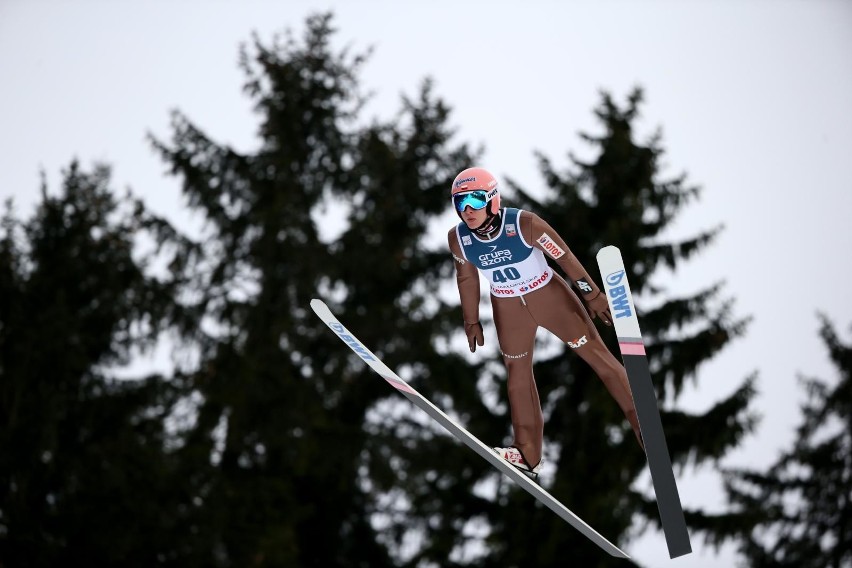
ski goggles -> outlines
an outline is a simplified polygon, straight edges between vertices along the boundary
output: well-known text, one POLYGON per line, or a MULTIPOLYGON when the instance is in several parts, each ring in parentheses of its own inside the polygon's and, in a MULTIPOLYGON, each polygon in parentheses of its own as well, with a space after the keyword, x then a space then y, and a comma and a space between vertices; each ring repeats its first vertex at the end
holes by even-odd
POLYGON ((484 208, 487 203, 487 192, 484 190, 475 190, 470 192, 460 193, 453 195, 453 203, 457 211, 461 213, 469 206, 474 210, 478 210, 484 208))

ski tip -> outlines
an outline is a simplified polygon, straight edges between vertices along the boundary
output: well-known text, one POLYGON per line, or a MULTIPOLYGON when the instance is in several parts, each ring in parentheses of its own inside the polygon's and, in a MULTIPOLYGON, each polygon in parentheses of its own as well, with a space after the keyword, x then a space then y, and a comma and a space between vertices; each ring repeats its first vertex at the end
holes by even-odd
POLYGON ((327 308, 326 304, 321 300, 316 298, 311 300, 310 305, 312 309, 316 312, 320 309, 327 308))
POLYGON ((596 256, 599 258, 609 255, 616 254, 620 255, 620 249, 613 245, 609 245, 600 249, 596 256))

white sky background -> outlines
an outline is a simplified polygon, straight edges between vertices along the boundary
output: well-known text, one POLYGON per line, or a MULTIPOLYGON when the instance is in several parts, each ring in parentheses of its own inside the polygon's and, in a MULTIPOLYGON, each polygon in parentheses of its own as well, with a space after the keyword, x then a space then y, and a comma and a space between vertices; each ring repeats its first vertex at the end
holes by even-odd
MULTIPOLYGON (((144 140, 147 131, 167 140, 170 109, 178 108, 213 138, 245 151, 255 147, 257 120, 242 89, 244 78, 237 66, 238 46, 256 30, 265 43, 289 26, 301 36, 305 16, 318 10, 334 9, 338 48, 350 43, 357 51, 376 46, 362 76, 363 87, 377 94, 367 113, 386 118, 399 109, 400 94, 415 95, 423 77, 434 77, 437 93, 453 107, 452 124, 458 127, 458 141, 486 144, 484 165, 500 176, 509 175, 533 192, 544 189, 531 152, 541 150, 561 169, 568 165, 567 152, 589 155, 577 133, 598 129, 592 113, 604 88, 621 104, 632 87, 640 84, 647 94, 638 134, 645 137, 661 126, 667 177, 687 172, 689 182, 703 187, 703 197, 682 214, 669 237, 687 237, 723 222, 727 227, 718 242, 678 272, 668 286, 673 294, 688 294, 724 278, 727 296, 736 297, 735 316, 754 316, 749 333, 700 370, 697 387, 691 387, 679 403, 688 410, 702 410, 732 391, 753 371, 759 371, 757 409, 764 417, 758 432, 723 464, 764 467, 791 441, 803 395, 797 384, 797 374, 835 378, 818 336, 817 310, 827 312, 848 342, 852 311, 849 291, 852 189, 852 4, 843 1, 447 2, 396 3, 390 2, 141 2, 0 0, 0 199, 14 196, 19 215, 29 215, 38 195, 40 168, 45 170, 51 191, 58 191, 61 170, 76 156, 87 170, 95 160, 113 165, 113 187, 130 187, 156 211, 188 224, 177 180, 164 176, 165 168, 144 140)), ((732 566, 734 555, 728 547, 717 555, 693 535, 693 555, 670 561, 662 537, 655 532, 623 547, 645 566, 732 566)), ((718 479, 708 470, 686 470, 678 477, 683 504, 717 510, 724 502, 718 479)), ((583 259, 590 273, 597 275, 594 259, 583 259)), ((497 344, 492 330, 486 330, 486 343, 497 344)))

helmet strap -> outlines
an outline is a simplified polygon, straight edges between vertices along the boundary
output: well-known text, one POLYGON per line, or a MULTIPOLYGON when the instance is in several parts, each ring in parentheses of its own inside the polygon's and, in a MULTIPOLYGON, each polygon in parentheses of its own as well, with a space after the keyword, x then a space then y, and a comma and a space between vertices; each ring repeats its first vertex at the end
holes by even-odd
POLYGON ((491 212, 490 203, 487 208, 487 216, 484 222, 478 227, 472 230, 473 232, 482 237, 490 237, 497 229, 500 225, 502 219, 500 210, 497 214, 491 212))

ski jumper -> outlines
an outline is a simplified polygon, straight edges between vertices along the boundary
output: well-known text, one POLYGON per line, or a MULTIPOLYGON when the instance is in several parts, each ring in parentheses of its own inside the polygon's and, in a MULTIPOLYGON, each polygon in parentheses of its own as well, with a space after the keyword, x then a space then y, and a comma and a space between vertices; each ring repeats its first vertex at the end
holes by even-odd
POLYGON ((603 343, 584 306, 567 282, 547 264, 545 254, 555 261, 585 297, 593 300, 601 291, 556 231, 537 215, 528 211, 504 207, 500 226, 491 239, 483 240, 462 222, 448 232, 448 244, 453 255, 464 322, 470 325, 479 321, 480 271, 489 282, 493 317, 500 349, 508 374, 507 386, 514 437, 513 446, 517 447, 531 468, 541 461, 543 437, 543 422, 541 406, 533 374, 533 353, 537 329, 542 326, 563 341, 591 366, 625 414, 639 438, 639 428, 625 369, 603 343))

